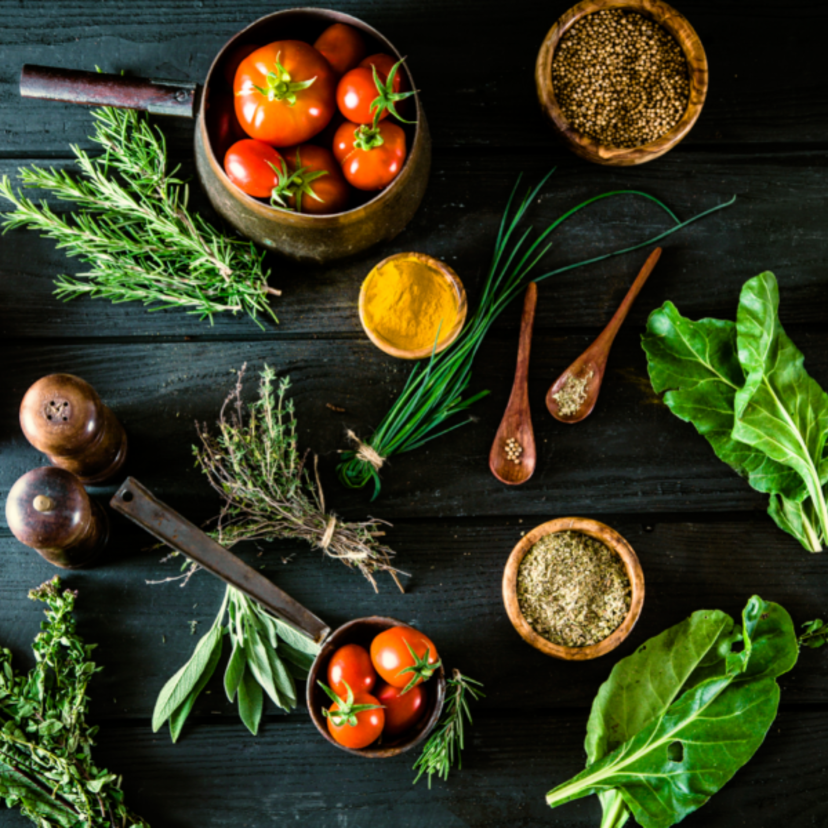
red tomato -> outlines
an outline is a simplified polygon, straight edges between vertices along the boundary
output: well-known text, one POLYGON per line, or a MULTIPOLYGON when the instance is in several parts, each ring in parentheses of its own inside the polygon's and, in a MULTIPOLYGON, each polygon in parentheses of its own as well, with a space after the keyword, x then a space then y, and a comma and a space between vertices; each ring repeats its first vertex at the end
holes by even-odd
POLYGON ((328 61, 338 75, 342 75, 357 66, 365 56, 367 49, 363 38, 359 31, 352 27, 341 23, 336 23, 326 29, 313 45, 328 61))
POLYGON ((236 73, 234 84, 236 114, 241 125, 250 136, 278 147, 304 143, 326 127, 335 110, 335 94, 336 78, 330 65, 320 53, 307 43, 284 39, 260 48, 243 60, 236 73))
POLYGON ((427 692, 424 686, 420 684, 403 693, 401 689, 386 683, 382 683, 374 695, 384 707, 385 717, 385 724, 383 733, 388 736, 395 736, 404 732, 414 725, 422 716, 425 710, 427 698, 427 692))
POLYGON ((440 665, 437 649, 431 640, 423 633, 411 627, 405 626, 396 626, 382 632, 373 639, 370 650, 372 663, 378 674, 389 684, 398 688, 417 685, 429 678, 440 665))
MULTIPOLYGON (((288 204, 299 212, 310 214, 328 214, 340 212, 345 209, 349 196, 349 187, 336 160, 330 150, 311 144, 304 144, 297 147, 283 150, 282 154, 287 162, 288 170, 294 175, 288 183, 289 189, 297 194, 288 198, 288 204)), ((334 657, 348 647, 355 647, 364 653, 366 661, 373 674, 367 651, 356 645, 347 645, 336 652, 334 657)), ((373 684, 373 680, 370 686, 361 688, 369 692, 373 684)), ((353 686, 356 693, 358 687, 353 686)))
POLYGON ((372 695, 365 693, 356 695, 353 701, 353 705, 377 705, 377 707, 355 713, 356 724, 352 725, 345 721, 335 722, 336 717, 329 715, 341 709, 338 702, 334 702, 328 710, 327 720, 329 732, 338 743, 348 748, 359 749, 366 747, 375 741, 381 735, 385 721, 385 714, 377 699, 372 695))
POLYGON ((373 689, 376 679, 376 673, 372 665, 368 650, 356 644, 347 644, 337 650, 333 655, 328 665, 327 673, 329 686, 338 695, 345 699, 348 686, 355 694, 368 693, 373 689))
POLYGON ((382 143, 370 149, 364 149, 357 146, 359 125, 347 121, 338 129, 334 139, 334 155, 340 163, 346 180, 357 189, 369 191, 380 190, 388 186, 399 173, 403 166, 407 153, 405 131, 395 124, 383 122, 378 125, 377 134, 382 143))
POLYGON ((251 139, 242 139, 231 146, 225 155, 224 164, 225 171, 232 182, 249 195, 260 198, 269 197, 275 187, 279 184, 280 176, 270 165, 274 165, 278 171, 282 166, 282 157, 273 147, 263 142, 251 139))
POLYGON ((235 114, 234 101, 231 93, 222 91, 217 93, 211 92, 207 103, 206 116, 206 123, 211 145, 217 158, 223 159, 230 146, 237 141, 246 137, 246 133, 241 129, 235 114))
POLYGON ((223 63, 222 73, 225 80, 230 87, 233 87, 236 72, 241 62, 260 47, 257 44, 247 44, 239 45, 230 50, 226 56, 223 63))
MULTIPOLYGON (((379 53, 365 58, 359 64, 360 67, 371 69, 372 65, 376 67, 380 80, 385 83, 392 68, 397 61, 389 55, 383 53, 379 53)), ((400 66, 394 78, 392 91, 396 93, 407 91, 407 86, 405 73, 400 66)))
MULTIPOLYGON (((372 103, 381 95, 373 74, 372 66, 376 67, 380 83, 385 84, 395 62, 389 55, 379 54, 367 58, 341 78, 337 87, 337 105, 345 118, 355 123, 364 124, 373 123, 375 112, 372 108, 372 103)), ((402 66, 398 67, 391 85, 391 94, 400 93, 403 79, 402 66)), ((385 108, 380 115, 380 120, 386 119, 390 111, 385 108)))

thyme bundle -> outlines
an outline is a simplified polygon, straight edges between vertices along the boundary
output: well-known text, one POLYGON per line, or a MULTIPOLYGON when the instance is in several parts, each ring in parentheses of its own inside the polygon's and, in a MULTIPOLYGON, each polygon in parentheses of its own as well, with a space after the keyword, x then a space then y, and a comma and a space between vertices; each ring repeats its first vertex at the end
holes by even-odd
POLYGON ((512 209, 520 183, 520 177, 508 200, 496 239, 493 259, 482 290, 477 310, 452 345, 426 362, 415 365, 400 395, 371 436, 364 441, 348 431, 353 447, 343 452, 338 471, 340 482, 351 488, 361 488, 374 481, 373 499, 377 497, 381 489, 380 471, 389 457, 413 450, 467 423, 469 419, 450 422, 455 416, 466 411, 489 391, 481 391, 467 398, 463 396, 469 386, 474 360, 486 334, 500 314, 524 289, 531 273, 552 246, 545 243, 548 236, 569 218, 590 205, 607 198, 630 195, 645 198, 660 207, 674 223, 669 229, 643 242, 548 271, 535 278, 536 283, 567 271, 650 246, 696 221, 733 203, 736 197, 681 222, 663 202, 647 193, 631 190, 612 191, 590 198, 565 212, 530 242, 531 226, 512 243, 518 226, 554 170, 552 170, 512 209))
POLYGON ((19 174, 24 188, 45 189, 58 199, 75 203, 79 209, 65 217, 57 216, 43 200, 39 206, 15 191, 7 177, 0 178, 0 195, 16 207, 2 217, 3 231, 24 226, 57 241, 59 247, 91 267, 75 277, 57 276, 55 295, 67 300, 84 295, 110 299, 113 303, 139 301, 156 309, 178 307, 212 321, 216 312, 245 313, 260 325, 258 313, 277 321, 267 297, 281 293, 267 285, 268 272, 263 270, 264 253, 256 250, 252 243, 226 236, 188 208, 188 187, 176 175, 178 168, 168 170, 165 136, 135 111, 105 107, 92 110, 95 130, 90 139, 103 148, 105 154, 92 160, 80 147, 71 146, 83 177, 75 177, 60 169, 21 168, 19 174))
POLYGON ((101 669, 88 659, 94 645, 86 645, 76 632, 73 611, 77 593, 61 589, 60 579, 56 577, 29 593, 30 599, 42 601, 47 605, 46 620, 33 644, 36 664, 27 675, 14 672, 9 649, 0 649, 0 794, 9 808, 15 807, 40 828, 149 828, 148 824, 126 807, 118 776, 96 766, 91 756, 92 739, 97 729, 86 724, 89 701, 86 694, 88 681, 101 669))

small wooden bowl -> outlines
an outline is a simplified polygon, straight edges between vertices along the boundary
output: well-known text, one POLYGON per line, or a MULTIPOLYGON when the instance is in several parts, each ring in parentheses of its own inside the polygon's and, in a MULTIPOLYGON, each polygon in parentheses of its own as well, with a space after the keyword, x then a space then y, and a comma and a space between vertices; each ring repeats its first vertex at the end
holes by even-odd
POLYGON ((663 155, 682 140, 694 125, 700 115, 708 89, 708 66, 705 51, 697 34, 686 18, 662 0, 584 0, 567 11, 549 30, 538 54, 535 73, 537 94, 542 109, 560 138, 571 150, 584 159, 603 165, 628 166, 645 163, 663 155), (670 130, 656 140, 634 148, 622 148, 602 145, 571 126, 564 116, 556 99, 552 79, 552 65, 556 48, 564 34, 580 19, 590 14, 607 9, 619 9, 637 13, 654 21, 671 34, 683 51, 687 63, 690 91, 687 109, 678 123, 670 130))
POLYGON ((390 256, 377 264, 363 282, 359 297, 359 317, 365 333, 376 346, 393 357, 414 360, 430 357, 433 351, 439 354, 456 340, 465 324, 468 308, 466 293, 462 283, 453 269, 444 263, 428 255, 417 253, 404 252, 390 256), (406 258, 414 258, 440 272, 445 278, 454 292, 457 304, 456 320, 446 336, 440 341, 435 350, 432 345, 416 350, 404 350, 394 346, 367 324, 366 317, 366 286, 374 271, 393 261, 406 258))
POLYGON ((371 642, 376 635, 394 626, 408 626, 404 622, 388 617, 372 616, 353 620, 338 628, 326 639, 309 672, 306 687, 306 702, 311 717, 317 729, 326 740, 340 749, 357 756, 372 758, 388 758, 408 751, 421 744, 435 727, 442 712, 445 698, 446 682, 444 668, 440 667, 425 685, 428 697, 426 709, 419 721, 412 728, 387 742, 380 742, 363 749, 354 749, 345 747, 336 742, 330 734, 322 709, 330 706, 331 701, 318 684, 320 679, 327 684, 327 668, 331 657, 338 648, 349 643, 359 644, 369 650, 371 642))
POLYGON ((607 525, 591 519, 572 517, 553 520, 536 527, 524 536, 514 548, 507 562, 502 581, 503 598, 510 621, 524 640, 543 653, 559 659, 579 661, 593 659, 608 653, 620 644, 630 634, 641 613, 645 592, 644 577, 638 558, 629 543, 619 534, 607 525), (632 593, 629 611, 620 626, 605 639, 593 645, 575 648, 554 644, 541 636, 530 626, 521 612, 517 592, 517 578, 520 565, 524 557, 538 541, 546 535, 564 531, 576 531, 590 536, 603 543, 620 556, 624 564, 630 581, 632 593))

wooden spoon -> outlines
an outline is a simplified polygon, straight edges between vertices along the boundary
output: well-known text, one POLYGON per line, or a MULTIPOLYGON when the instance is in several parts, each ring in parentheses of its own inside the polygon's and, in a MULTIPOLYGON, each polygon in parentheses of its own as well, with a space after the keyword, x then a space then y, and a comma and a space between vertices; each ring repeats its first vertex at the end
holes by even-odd
POLYGON ((586 418, 592 411, 598 398, 610 350, 617 333, 663 251, 657 247, 649 256, 630 289, 607 326, 591 346, 566 369, 548 391, 546 398, 546 404, 551 416, 564 423, 576 423, 586 418), (576 383, 587 383, 583 389, 583 400, 575 410, 562 413, 559 402, 555 397, 570 379, 576 383))
POLYGON ((527 379, 533 326, 537 300, 537 286, 533 281, 527 288, 521 322, 516 372, 510 398, 490 452, 489 461, 490 470, 499 481, 511 485, 518 485, 527 481, 534 472, 536 464, 536 449, 529 404, 527 379))

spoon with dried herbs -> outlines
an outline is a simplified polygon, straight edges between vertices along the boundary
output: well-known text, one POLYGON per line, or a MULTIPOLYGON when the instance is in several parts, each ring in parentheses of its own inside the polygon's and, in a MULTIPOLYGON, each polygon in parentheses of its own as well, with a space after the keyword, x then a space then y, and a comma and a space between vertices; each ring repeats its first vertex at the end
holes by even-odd
POLYGON ((537 284, 532 281, 527 288, 521 322, 516 372, 509 401, 496 435, 489 456, 489 465, 493 475, 501 482, 512 485, 518 485, 527 481, 533 475, 536 465, 536 447, 529 403, 527 378, 533 328, 537 299, 537 284))
POLYGON ((572 424, 585 419, 593 410, 598 398, 610 351, 615 338, 629 311, 660 257, 662 249, 657 247, 648 258, 618 309, 604 330, 588 349, 565 370, 547 392, 546 403, 550 414, 559 421, 572 424))

